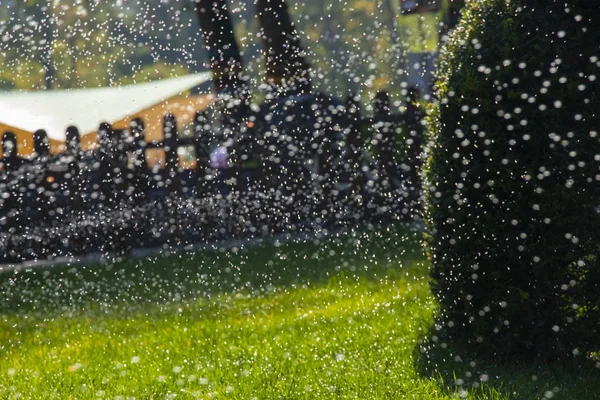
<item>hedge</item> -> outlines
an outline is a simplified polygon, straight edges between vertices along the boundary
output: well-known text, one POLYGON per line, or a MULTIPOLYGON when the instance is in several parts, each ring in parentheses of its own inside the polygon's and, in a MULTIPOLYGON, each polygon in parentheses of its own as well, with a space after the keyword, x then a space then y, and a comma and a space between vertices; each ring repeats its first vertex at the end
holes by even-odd
POLYGON ((425 196, 426 242, 432 262, 433 289, 441 304, 441 317, 447 335, 485 353, 500 357, 517 356, 555 358, 600 351, 600 138, 598 81, 600 68, 600 16, 595 3, 587 0, 473 0, 468 3, 461 21, 441 51, 438 69, 437 102, 428 112, 428 145, 423 173, 425 196))

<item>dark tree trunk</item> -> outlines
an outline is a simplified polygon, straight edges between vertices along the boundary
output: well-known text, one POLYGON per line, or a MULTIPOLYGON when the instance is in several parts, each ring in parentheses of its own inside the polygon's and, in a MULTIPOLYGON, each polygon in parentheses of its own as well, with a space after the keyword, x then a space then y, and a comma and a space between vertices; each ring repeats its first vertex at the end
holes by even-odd
POLYGON ((304 51, 301 45, 298 33, 290 17, 285 0, 258 0, 256 4, 257 13, 261 28, 266 56, 266 64, 267 80, 269 84, 287 86, 300 91, 309 92, 311 87, 309 72, 309 67, 304 57, 304 51))
POLYGON ((217 94, 226 93, 240 93, 245 90, 247 92, 246 82, 243 78, 243 66, 240 51, 234 33, 231 17, 225 0, 200 0, 196 5, 196 11, 204 39, 205 45, 209 58, 210 65, 217 94))

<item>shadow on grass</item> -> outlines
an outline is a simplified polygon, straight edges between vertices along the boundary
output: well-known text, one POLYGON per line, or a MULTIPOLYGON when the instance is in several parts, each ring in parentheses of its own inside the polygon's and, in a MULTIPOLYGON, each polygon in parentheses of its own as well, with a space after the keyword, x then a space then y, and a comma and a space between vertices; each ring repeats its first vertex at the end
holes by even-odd
POLYGON ((434 379, 447 395, 455 395, 459 398, 484 399, 566 399, 589 400, 600 399, 600 363, 584 357, 567 361, 553 363, 516 360, 501 363, 478 355, 464 345, 446 342, 432 326, 427 341, 416 347, 416 369, 422 377, 434 379))
POLYGON ((151 304, 159 305, 240 292, 257 296, 265 296, 302 285, 314 287, 327 284, 330 277, 342 273, 349 279, 380 279, 392 268, 397 268, 410 260, 424 260, 417 233, 401 226, 373 231, 351 232, 336 236, 299 242, 276 243, 248 248, 219 249, 192 254, 179 254, 107 264, 63 266, 0 272, 0 315, 25 315, 32 312, 54 315, 83 309, 115 312, 121 309, 129 313, 137 307, 146 307, 151 304))

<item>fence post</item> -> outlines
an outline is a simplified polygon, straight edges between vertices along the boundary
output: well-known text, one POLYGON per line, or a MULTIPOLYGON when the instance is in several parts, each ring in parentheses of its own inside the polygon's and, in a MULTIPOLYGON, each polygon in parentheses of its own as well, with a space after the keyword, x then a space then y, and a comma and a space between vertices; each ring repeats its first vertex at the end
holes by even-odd
POLYGON ((34 157, 28 164, 24 175, 22 194, 22 207, 24 212, 21 227, 23 236, 22 247, 22 254, 25 259, 34 259, 43 258, 47 253, 45 249, 46 229, 51 205, 49 201, 50 193, 49 187, 51 183, 48 179, 47 169, 49 158, 49 142, 46 130, 40 129, 33 133, 34 157))
POLYGON ((75 157, 79 157, 81 152, 80 135, 79 131, 76 127, 71 125, 72 126, 67 127, 66 132, 66 147, 65 152, 70 155, 75 157))
POLYGON ((421 123, 422 119, 422 112, 418 104, 420 97, 417 88, 410 88, 407 93, 406 102, 406 110, 404 114, 404 122, 406 134, 405 136, 407 151, 407 164, 410 169, 408 172, 408 180, 407 185, 411 194, 411 201, 416 203, 420 209, 421 181, 420 177, 422 144, 423 127, 421 123))
POLYGON ((376 94, 374 101, 374 120, 376 132, 376 138, 378 157, 380 164, 380 168, 389 184, 391 184, 391 179, 394 175, 394 156, 395 142, 392 120, 390 98, 388 93, 382 90, 376 94))
POLYGON ((2 157, 0 160, 0 193, 3 193, 0 197, 0 263, 9 262, 15 262, 19 261, 20 249, 18 237, 19 219, 21 211, 21 205, 19 201, 19 187, 17 178, 20 172, 19 170, 23 160, 18 157, 18 148, 15 134, 11 132, 5 132, 2 136, 2 157))
POLYGON ((208 190, 208 184, 206 180, 206 174, 210 158, 210 145, 211 137, 209 112, 208 109, 196 112, 194 120, 194 128, 195 142, 194 146, 196 155, 196 168, 198 179, 198 191, 200 195, 205 195, 208 190))
POLYGON ((18 155, 18 150, 16 136, 13 132, 8 131, 3 134, 2 139, 2 157, 1 161, 2 165, 2 170, 6 173, 13 171, 19 168, 21 164, 21 159, 18 155))
POLYGON ((345 102, 345 109, 346 123, 348 131, 346 135, 348 153, 350 164, 350 182, 353 195, 351 200, 352 210, 360 211, 355 218, 359 218, 362 213, 362 206, 367 202, 365 187, 365 171, 363 171, 363 161, 365 149, 364 140, 362 133, 365 123, 363 116, 362 116, 360 103, 356 95, 350 93, 345 102))
POLYGON ((36 154, 36 158, 45 157, 49 156, 50 146, 49 140, 46 131, 42 129, 39 129, 34 132, 33 136, 34 150, 36 154))
MULTIPOLYGON (((168 179, 170 179, 172 184, 176 183, 179 166, 178 150, 179 146, 177 123, 175 116, 170 113, 164 117, 163 124, 163 148, 165 152, 166 170, 168 179)), ((175 185, 174 189, 177 189, 177 185, 175 185)))
POLYGON ((132 193, 132 197, 138 202, 143 198, 148 186, 146 174, 146 152, 145 129, 145 124, 141 118, 135 118, 130 123, 130 130, 133 141, 132 161, 133 167, 133 185, 135 189, 135 193, 132 193))

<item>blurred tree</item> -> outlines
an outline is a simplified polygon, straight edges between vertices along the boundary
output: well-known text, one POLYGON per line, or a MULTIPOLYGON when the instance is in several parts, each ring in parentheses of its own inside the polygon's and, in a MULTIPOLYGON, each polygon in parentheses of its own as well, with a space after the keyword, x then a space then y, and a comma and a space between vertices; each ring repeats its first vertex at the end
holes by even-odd
POLYGON ((149 0, 139 4, 128 0, 101 1, 96 0, 29 0, 0 5, 0 13, 4 17, 0 23, 0 60, 6 68, 0 75, 0 88, 69 88, 102 86, 144 81, 151 78, 177 76, 185 72, 202 70, 203 51, 197 42, 200 34, 196 20, 186 14, 178 7, 179 1, 149 0))
MULTIPOLYGON (((0 88, 73 88, 123 84, 205 70, 207 66, 200 29, 194 11, 195 0, 7 0, 0 3, 0 61, 5 67, 0 72, 0 88)), ((427 41, 423 46, 417 33, 417 16, 400 16, 398 0, 306 0, 289 3, 291 13, 314 69, 313 81, 320 90, 343 97, 352 91, 367 100, 378 90, 388 90, 393 97, 398 97, 403 71, 399 69, 406 52, 425 49, 433 50, 437 44, 437 22, 444 11, 423 17, 427 41)), ((254 2, 250 0, 230 0, 229 4, 247 71, 255 87, 263 81, 264 65, 254 2)))

